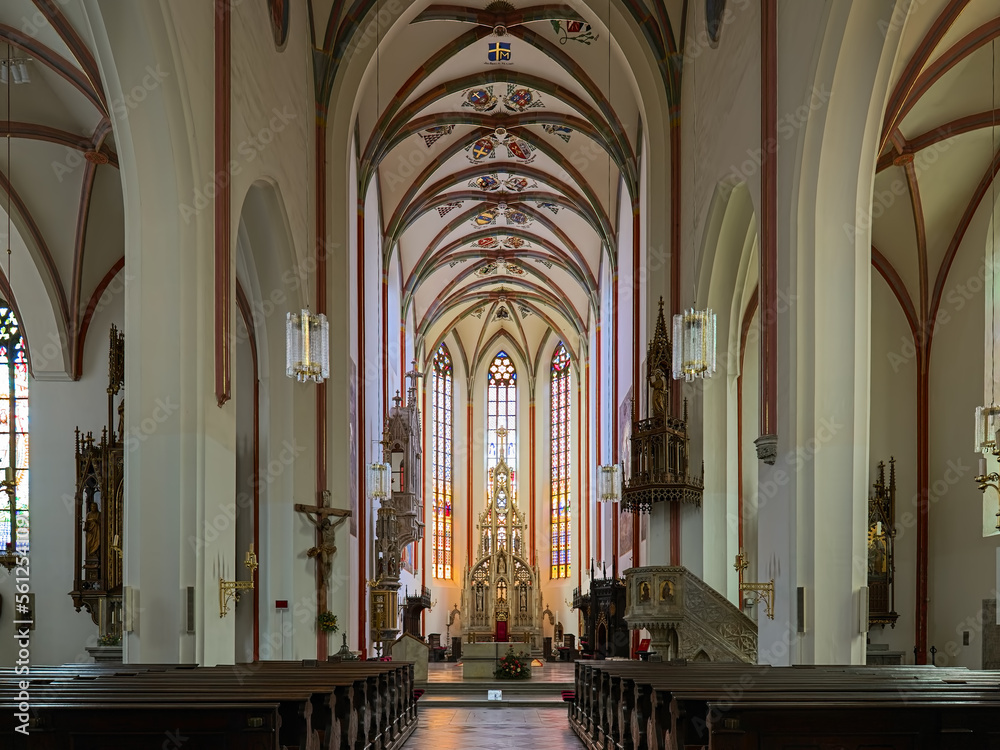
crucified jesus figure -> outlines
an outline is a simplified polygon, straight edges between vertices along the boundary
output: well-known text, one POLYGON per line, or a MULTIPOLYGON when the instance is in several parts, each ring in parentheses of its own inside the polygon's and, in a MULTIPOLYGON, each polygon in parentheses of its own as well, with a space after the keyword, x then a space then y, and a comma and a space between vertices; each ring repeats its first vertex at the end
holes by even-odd
POLYGON ((296 511, 304 513, 318 531, 318 544, 308 549, 306 553, 309 558, 318 558, 317 563, 320 567, 321 575, 324 586, 328 584, 332 571, 333 556, 336 552, 336 547, 334 543, 335 530, 351 515, 351 511, 333 508, 326 506, 331 494, 325 490, 322 495, 323 504, 319 506, 308 506, 300 503, 294 506, 296 511), (331 516, 338 516, 337 521, 332 520, 331 516))

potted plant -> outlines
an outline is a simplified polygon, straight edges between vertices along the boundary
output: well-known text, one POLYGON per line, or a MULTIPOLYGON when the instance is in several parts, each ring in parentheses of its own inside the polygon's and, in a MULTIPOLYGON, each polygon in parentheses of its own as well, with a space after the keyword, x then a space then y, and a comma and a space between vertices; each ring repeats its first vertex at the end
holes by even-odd
POLYGON ((530 678, 529 656, 525 653, 515 655, 513 648, 511 647, 499 662, 495 671, 495 677, 499 679, 526 679, 530 678))
POLYGON ((328 633, 336 633, 338 630, 338 623, 337 616, 329 611, 322 611, 317 618, 317 626, 319 630, 328 633))

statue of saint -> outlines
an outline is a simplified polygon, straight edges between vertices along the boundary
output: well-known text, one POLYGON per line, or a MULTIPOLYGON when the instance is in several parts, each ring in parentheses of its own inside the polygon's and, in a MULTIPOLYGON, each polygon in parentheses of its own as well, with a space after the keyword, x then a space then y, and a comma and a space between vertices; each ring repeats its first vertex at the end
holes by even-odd
POLYGON ((661 417, 665 416, 666 410, 666 402, 667 386, 664 374, 661 370, 657 369, 653 371, 651 379, 652 393, 652 412, 651 416, 656 417, 661 417))
POLYGON ((100 521, 101 515, 96 502, 91 502, 89 508, 85 521, 86 543, 86 551, 88 559, 96 559, 100 548, 100 521))

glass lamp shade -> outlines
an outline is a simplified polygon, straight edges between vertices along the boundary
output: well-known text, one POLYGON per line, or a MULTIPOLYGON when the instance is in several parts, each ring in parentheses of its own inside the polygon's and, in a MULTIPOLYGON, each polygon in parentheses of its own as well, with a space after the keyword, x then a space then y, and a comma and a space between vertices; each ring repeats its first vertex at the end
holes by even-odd
POLYGON ((975 425, 975 451, 985 455, 994 449, 997 430, 1000 429, 1000 407, 993 405, 988 406, 980 406, 976 408, 975 425))
POLYGON ((598 482, 598 500, 605 502, 616 502, 620 500, 621 494, 621 473, 618 465, 599 465, 598 482))
POLYGON ((286 375, 302 382, 312 380, 319 383, 329 377, 329 323, 324 314, 313 315, 306 308, 299 313, 286 313, 286 375))
POLYGON ((716 367, 716 316, 712 310, 698 311, 690 309, 673 317, 673 378, 691 381, 697 378, 707 378, 714 374, 716 367))
POLYGON ((373 463, 368 466, 367 475, 367 485, 370 498, 382 500, 389 497, 391 486, 391 467, 389 464, 373 463))

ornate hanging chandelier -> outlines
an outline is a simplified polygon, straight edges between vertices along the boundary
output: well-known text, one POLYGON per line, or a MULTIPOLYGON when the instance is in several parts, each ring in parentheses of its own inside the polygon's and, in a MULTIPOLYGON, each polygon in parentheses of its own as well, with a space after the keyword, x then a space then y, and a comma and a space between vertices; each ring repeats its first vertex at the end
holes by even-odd
POLYGON ((619 465, 615 464, 608 465, 600 465, 598 475, 598 500, 604 502, 618 502, 621 498, 621 474, 619 465))
POLYGON ((303 383, 310 379, 319 384, 329 377, 329 326, 327 318, 324 314, 311 314, 307 307, 299 313, 288 312, 286 318, 286 375, 303 383))
POLYGON ((716 314, 710 309, 698 312, 692 308, 674 316, 673 321, 673 349, 672 372, 673 379, 691 381, 697 378, 709 378, 716 372, 716 314))

